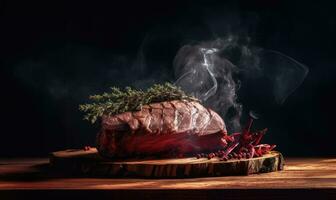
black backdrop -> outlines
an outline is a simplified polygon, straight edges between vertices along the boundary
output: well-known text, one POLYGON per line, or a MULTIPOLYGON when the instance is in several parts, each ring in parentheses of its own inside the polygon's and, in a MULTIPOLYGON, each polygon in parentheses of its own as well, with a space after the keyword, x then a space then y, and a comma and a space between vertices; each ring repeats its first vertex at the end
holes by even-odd
MULTIPOLYGON (((336 14, 331 3, 311 3, 303 1, 256 0, 227 2, 219 1, 138 1, 134 2, 128 1, 104 3, 92 1, 88 3, 84 2, 40 1, 1 1, 0 35, 1 81, 1 123, 0 156, 45 156, 48 152, 67 148, 80 147, 86 144, 93 144, 98 127, 82 121, 82 115, 78 110, 78 104, 85 102, 87 96, 104 90, 113 85, 121 86, 132 85, 139 79, 149 77, 145 85, 153 82, 170 80, 172 76, 171 64, 175 54, 181 45, 193 41, 207 40, 224 34, 228 30, 246 33, 251 36, 253 43, 258 46, 283 52, 308 66, 310 71, 304 82, 286 101, 282 106, 264 107, 265 113, 256 126, 267 126, 270 130, 264 141, 278 144, 278 149, 288 156, 298 156, 335 155, 336 126, 334 122, 334 115, 336 111, 335 83, 336 61, 334 50, 336 30, 336 14), (148 70, 140 75, 130 74, 126 72, 133 66, 141 65, 143 52, 150 57, 148 70), (153 42, 149 48, 146 41, 153 42)), ((247 98, 240 101, 249 104, 247 98)))

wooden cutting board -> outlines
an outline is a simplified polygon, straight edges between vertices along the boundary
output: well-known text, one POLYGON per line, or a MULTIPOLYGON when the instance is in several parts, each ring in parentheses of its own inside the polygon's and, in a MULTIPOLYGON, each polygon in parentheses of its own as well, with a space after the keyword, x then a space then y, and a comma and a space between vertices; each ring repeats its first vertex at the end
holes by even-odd
POLYGON ((194 157, 184 158, 162 159, 152 159, 113 161, 102 158, 98 153, 96 148, 91 148, 90 150, 86 151, 78 149, 72 149, 50 153, 50 164, 53 169, 66 174, 73 175, 96 177, 126 177, 133 176, 153 178, 177 178, 198 177, 215 176, 238 175, 245 175, 257 173, 262 173, 278 171, 283 169, 284 163, 283 157, 280 152, 273 151, 263 156, 263 157, 247 159, 232 159, 228 161, 221 161, 216 157, 211 159, 203 158, 198 159, 194 157))

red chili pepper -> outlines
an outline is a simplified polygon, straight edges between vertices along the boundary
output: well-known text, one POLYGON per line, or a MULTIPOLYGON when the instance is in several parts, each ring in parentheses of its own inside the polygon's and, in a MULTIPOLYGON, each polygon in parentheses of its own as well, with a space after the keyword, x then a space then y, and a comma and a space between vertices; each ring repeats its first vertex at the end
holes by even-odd
POLYGON ((266 128, 254 134, 254 139, 252 140, 255 140, 251 143, 254 145, 258 145, 263 137, 266 133, 268 129, 266 128))
POLYGON ((239 144, 239 142, 235 142, 230 145, 229 146, 225 151, 224 154, 226 156, 232 152, 239 144))

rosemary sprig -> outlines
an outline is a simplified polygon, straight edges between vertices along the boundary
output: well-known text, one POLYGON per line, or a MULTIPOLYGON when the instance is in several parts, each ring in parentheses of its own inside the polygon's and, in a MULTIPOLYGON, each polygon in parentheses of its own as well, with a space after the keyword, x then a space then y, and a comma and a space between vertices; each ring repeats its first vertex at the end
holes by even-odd
POLYGON ((187 94, 180 88, 169 83, 163 84, 156 84, 144 91, 127 87, 122 90, 116 87, 112 87, 110 93, 105 93, 98 95, 93 95, 88 98, 93 102, 89 104, 84 104, 79 106, 79 110, 80 110, 86 113, 84 119, 89 121, 93 123, 100 117, 104 115, 113 115, 129 111, 136 111, 141 110, 142 106, 152 103, 159 102, 177 100, 200 101, 192 96, 187 94))

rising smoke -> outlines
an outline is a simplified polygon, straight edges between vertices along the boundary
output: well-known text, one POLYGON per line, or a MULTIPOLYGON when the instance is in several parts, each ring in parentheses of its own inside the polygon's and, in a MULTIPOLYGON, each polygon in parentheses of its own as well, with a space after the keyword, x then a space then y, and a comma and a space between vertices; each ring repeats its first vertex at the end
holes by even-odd
MULTIPOLYGON (((240 38, 236 36, 231 35, 225 38, 207 42, 203 42, 193 45, 184 45, 178 52, 174 60, 174 66, 175 74, 178 78, 175 84, 179 86, 189 93, 200 99, 204 104, 218 112, 225 120, 231 132, 241 130, 240 122, 243 109, 243 105, 239 102, 239 97, 238 92, 241 84, 244 84, 246 79, 258 79, 262 77, 268 79, 271 86, 271 91, 265 90, 265 94, 271 92, 275 101, 281 105, 285 100, 302 82, 308 72, 307 67, 295 60, 279 52, 266 50, 249 45, 248 40, 240 38)), ((250 91, 256 88, 247 87, 250 91)), ((261 84, 259 90, 265 88, 261 84)))

